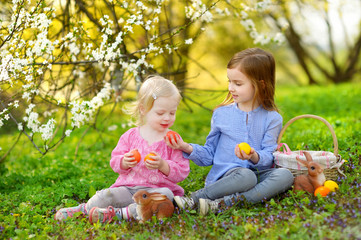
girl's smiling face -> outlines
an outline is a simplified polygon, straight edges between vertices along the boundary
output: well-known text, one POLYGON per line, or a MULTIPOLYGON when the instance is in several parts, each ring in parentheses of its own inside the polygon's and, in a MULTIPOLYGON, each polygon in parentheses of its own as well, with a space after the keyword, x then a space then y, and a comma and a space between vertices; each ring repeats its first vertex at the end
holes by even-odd
POLYGON ((229 80, 229 84, 228 89, 229 91, 232 95, 234 102, 237 103, 238 108, 246 112, 252 111, 253 109, 258 107, 259 105, 256 100, 253 106, 253 101, 255 93, 255 89, 250 79, 244 74, 236 68, 232 69, 227 69, 227 76, 229 80))
POLYGON ((174 124, 176 117, 176 113, 178 105, 178 102, 176 97, 158 97, 154 102, 152 107, 148 112, 144 114, 145 124, 152 128, 154 130, 160 132, 164 132, 174 124))

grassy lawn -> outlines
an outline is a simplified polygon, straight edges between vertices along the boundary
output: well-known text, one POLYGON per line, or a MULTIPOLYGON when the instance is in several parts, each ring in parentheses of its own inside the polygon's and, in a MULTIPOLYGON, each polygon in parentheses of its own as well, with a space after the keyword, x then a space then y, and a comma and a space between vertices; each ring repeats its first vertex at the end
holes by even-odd
MULTIPOLYGON (((73 206, 86 201, 97 190, 109 187, 115 180, 117 176, 109 166, 110 154, 117 142, 119 137, 128 127, 122 127, 128 120, 119 114, 99 125, 97 130, 91 129, 82 141, 80 140, 85 128, 77 131, 54 151, 43 157, 39 156, 24 137, 6 160, 5 166, 0 166, 0 239, 129 239, 283 239, 360 239, 361 196, 360 192, 361 154, 361 84, 344 84, 346 85, 323 87, 277 88, 277 102, 285 123, 290 119, 300 114, 313 114, 323 117, 331 124, 337 135, 340 156, 347 161, 342 168, 347 177, 339 177, 338 182, 340 189, 324 198, 299 193, 295 195, 291 191, 264 202, 256 204, 243 202, 220 214, 201 217, 195 212, 177 212, 170 218, 163 221, 154 220, 141 225, 135 221, 117 221, 107 225, 89 224, 87 217, 80 215, 61 223, 53 219, 56 210, 62 207, 73 206), (117 129, 112 131, 108 127, 116 124, 117 129)), ((312 119, 302 119, 297 121, 288 128, 282 140, 295 150, 305 149, 333 151, 331 132, 322 122, 312 119)), ((186 111, 187 107, 183 103, 177 114, 177 120, 173 129, 181 134, 185 141, 203 144, 209 131, 211 113, 187 101, 193 109, 192 113, 186 111)), ((209 168, 198 167, 192 163, 189 177, 179 184, 185 189, 187 194, 202 187, 209 168)), ((15 141, 17 135, 2 135, 0 139, 1 155, 10 147, 9 143, 15 141)), ((215 97, 211 101, 203 103, 211 109, 223 99, 215 97)))

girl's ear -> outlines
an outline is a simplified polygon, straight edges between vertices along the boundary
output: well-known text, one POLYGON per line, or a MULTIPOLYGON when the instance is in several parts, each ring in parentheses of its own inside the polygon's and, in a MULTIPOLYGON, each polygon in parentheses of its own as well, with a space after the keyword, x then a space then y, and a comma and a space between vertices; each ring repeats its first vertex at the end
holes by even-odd
POLYGON ((140 105, 139 109, 141 117, 142 116, 144 116, 146 114, 145 109, 143 105, 140 105))

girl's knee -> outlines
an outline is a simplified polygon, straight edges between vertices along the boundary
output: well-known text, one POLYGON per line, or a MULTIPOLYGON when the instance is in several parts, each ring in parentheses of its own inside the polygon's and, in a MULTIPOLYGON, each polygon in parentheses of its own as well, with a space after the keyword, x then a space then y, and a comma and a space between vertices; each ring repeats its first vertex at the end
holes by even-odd
POLYGON ((234 173, 236 177, 237 177, 240 182, 246 182, 251 185, 253 185, 253 186, 257 184, 257 177, 255 173, 251 170, 247 168, 238 168, 234 173))
POLYGON ((105 200, 112 197, 112 191, 111 193, 110 189, 103 189, 101 190, 96 192, 96 194, 91 197, 86 204, 86 211, 88 212, 94 207, 106 207, 106 202, 105 200))
POLYGON ((286 168, 276 168, 273 173, 277 180, 278 181, 288 187, 292 186, 294 179, 294 177, 290 170, 289 170, 286 168))
POLYGON ((293 180, 293 178, 294 178, 292 173, 291 172, 291 171, 286 168, 277 168, 276 167, 275 172, 277 175, 279 177, 286 180, 293 180))

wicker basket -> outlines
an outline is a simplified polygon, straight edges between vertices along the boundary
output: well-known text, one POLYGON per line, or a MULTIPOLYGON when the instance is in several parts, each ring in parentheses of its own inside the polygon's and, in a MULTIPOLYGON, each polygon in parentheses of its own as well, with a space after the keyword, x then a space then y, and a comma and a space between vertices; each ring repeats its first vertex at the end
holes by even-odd
POLYGON ((334 153, 330 152, 322 151, 308 151, 311 155, 314 161, 318 163, 324 167, 324 173, 327 180, 336 180, 339 174, 344 175, 340 169, 344 161, 338 153, 338 143, 336 135, 331 125, 323 118, 315 115, 311 115, 302 115, 295 117, 288 121, 285 125, 281 130, 280 134, 277 141, 278 145, 277 150, 273 154, 275 158, 275 166, 289 169, 292 173, 295 176, 308 173, 307 168, 298 163, 296 156, 300 156, 300 159, 306 159, 303 155, 303 151, 291 151, 286 143, 281 143, 282 136, 289 125, 299 119, 306 118, 313 118, 321 121, 326 124, 332 135, 334 149, 334 153))

